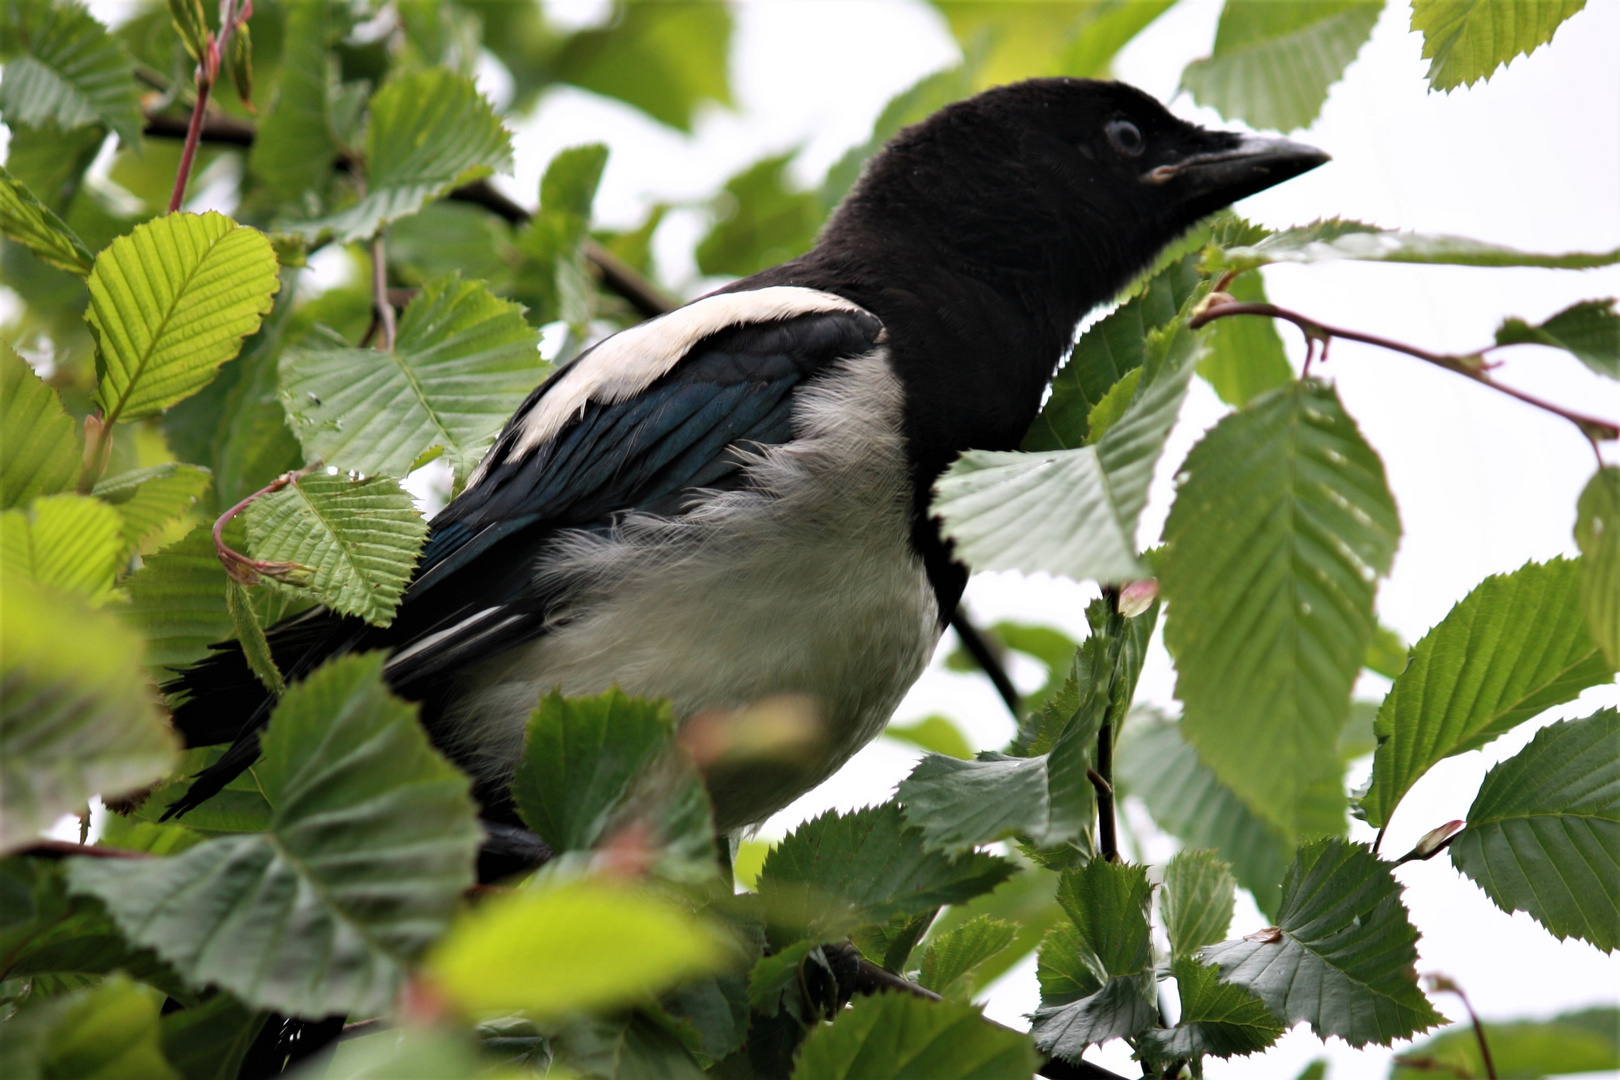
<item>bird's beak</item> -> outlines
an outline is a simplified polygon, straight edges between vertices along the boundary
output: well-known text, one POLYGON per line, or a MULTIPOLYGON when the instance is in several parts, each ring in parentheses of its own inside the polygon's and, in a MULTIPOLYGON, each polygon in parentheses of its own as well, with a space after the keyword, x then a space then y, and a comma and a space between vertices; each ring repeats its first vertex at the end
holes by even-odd
POLYGON ((1246 135, 1234 148, 1192 155, 1176 162, 1159 165, 1140 176, 1141 182, 1152 185, 1174 185, 1185 203, 1224 206, 1306 172, 1330 160, 1330 156, 1319 149, 1282 138, 1246 135))

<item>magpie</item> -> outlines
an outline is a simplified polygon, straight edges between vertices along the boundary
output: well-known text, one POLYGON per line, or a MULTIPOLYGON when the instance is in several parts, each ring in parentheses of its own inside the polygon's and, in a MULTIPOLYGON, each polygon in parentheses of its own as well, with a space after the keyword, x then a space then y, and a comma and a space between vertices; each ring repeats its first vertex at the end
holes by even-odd
MULTIPOLYGON (((592 694, 611 688, 669 700, 681 720, 786 694, 813 703, 825 737, 792 760, 709 772, 716 828, 724 832, 758 823, 824 779, 878 733, 929 660, 968 578, 928 510, 931 485, 963 450, 1017 448, 1083 315, 1112 298, 1201 217, 1328 161, 1324 152, 1281 139, 1206 129, 1178 119, 1146 93, 1117 82, 1048 77, 999 87, 951 105, 898 134, 872 158, 809 252, 606 338, 554 373, 521 404, 456 498, 437 517, 394 624, 382 630, 318 607, 270 629, 272 654, 291 683, 334 654, 383 649, 391 690, 418 703, 431 739, 470 774, 487 818, 514 823, 507 793, 530 713, 543 693, 592 694)), ((189 746, 231 744, 169 810, 179 814, 214 794, 254 760, 272 702, 232 642, 173 679, 174 722, 189 746)))

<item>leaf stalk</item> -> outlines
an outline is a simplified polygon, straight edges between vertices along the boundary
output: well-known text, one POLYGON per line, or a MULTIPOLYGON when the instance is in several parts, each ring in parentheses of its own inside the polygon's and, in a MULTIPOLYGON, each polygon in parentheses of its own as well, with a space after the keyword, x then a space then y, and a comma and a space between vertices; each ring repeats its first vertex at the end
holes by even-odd
POLYGON ((288 584, 298 584, 298 578, 311 572, 311 568, 292 562, 277 562, 257 560, 232 549, 223 539, 223 529, 230 521, 258 499, 286 488, 321 467, 323 463, 318 459, 300 469, 283 474, 264 487, 246 497, 217 518, 212 530, 212 536, 217 556, 230 578, 244 586, 257 585, 263 576, 288 584))

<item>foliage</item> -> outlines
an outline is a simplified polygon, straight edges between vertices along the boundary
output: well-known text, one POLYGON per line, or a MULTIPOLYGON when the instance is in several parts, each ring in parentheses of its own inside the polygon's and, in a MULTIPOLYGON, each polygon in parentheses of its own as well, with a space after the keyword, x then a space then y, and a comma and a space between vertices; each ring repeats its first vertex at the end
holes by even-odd
MULTIPOLYGON (((469 778, 442 758, 374 651, 342 655, 312 672, 278 668, 310 607, 336 612, 358 636, 389 625, 411 581, 437 497, 461 490, 512 410, 553 370, 595 339, 637 321, 668 284, 629 288, 614 257, 645 274, 678 232, 702 275, 743 275, 805 251, 871 155, 901 128, 978 89, 1033 75, 1107 76, 1118 52, 1156 21, 1183 18, 1174 0, 934 1, 962 56, 894 96, 864 139, 815 176, 798 150, 762 151, 726 181, 613 232, 593 219, 609 150, 595 141, 562 149, 544 169, 534 213, 517 212, 480 181, 513 168, 512 129, 556 86, 580 87, 680 133, 733 102, 732 6, 717 0, 602 5, 594 25, 567 25, 543 5, 486 0, 147 5, 110 29, 82 4, 19 0, 0 12, 0 112, 9 131, 0 195, 7 307, 0 382, 0 1074, 220 1079, 278 1071, 282 1018, 376 1020, 387 1028, 344 1041, 325 1067, 330 1077, 554 1074, 598 1078, 1013 1078, 1118 1040, 1155 1076, 1203 1075, 1208 1060, 1263 1052, 1298 1022, 1357 1046, 1412 1038, 1443 1022, 1417 983, 1418 938, 1387 859, 1350 839, 1350 810, 1378 829, 1435 764, 1537 724, 1620 666, 1620 468, 1600 465, 1578 500, 1570 553, 1485 579, 1411 648, 1378 623, 1375 599, 1402 532, 1377 451, 1329 382, 1296 374, 1271 319, 1210 317, 1222 299, 1267 304, 1263 266, 1327 261, 1569 269, 1620 265, 1620 251, 1528 252, 1473 238, 1400 232, 1333 217, 1278 231, 1219 213, 1162 257, 1075 341, 1020 447, 964 455, 939 479, 931 508, 969 567, 1055 574, 1103 585, 1082 638, 1009 621, 984 636, 1044 671, 1004 748, 976 748, 959 716, 934 715, 888 732, 928 752, 889 800, 809 819, 774 845, 717 836, 702 771, 724 747, 661 700, 549 693, 532 704, 501 825, 479 826, 469 778), (262 735, 183 750, 161 715, 162 683, 233 638, 269 696, 262 735), (1165 530, 1148 536, 1147 496, 1196 375, 1230 408, 1181 461, 1165 530), (987 1022, 974 998, 1034 952, 1041 999, 1028 1034, 987 1022), (485 838, 524 823, 553 856, 540 870, 474 889, 485 838), (1181 716, 1132 706, 1161 609, 1181 716), (165 818, 194 775, 257 746, 260 759, 183 818, 165 818), (1119 798, 1136 800, 1181 849, 1164 867, 1142 866, 1119 798), (65 859, 35 838, 98 797, 93 844, 65 859), (1227 941, 1241 887, 1274 925, 1227 941), (1380 702, 1351 698, 1365 668, 1394 681, 1380 702), (184 167, 178 137, 194 114, 208 123, 184 167), (1370 782, 1351 804, 1345 773, 1371 754, 1370 782), (942 995, 857 993, 896 979, 942 995), (1174 1025, 1159 1010, 1167 979, 1181 1000, 1174 1025), (209 51, 235 15, 226 56, 209 51)), ((1485 776, 1448 857, 1497 906, 1609 952, 1620 947, 1620 720, 1612 707, 1547 725, 1485 776)), ((1313 124, 1388 5, 1382 0, 1224 0, 1209 57, 1190 60, 1180 80, 1196 101, 1256 128, 1313 124)), ((1468 86, 1549 42, 1582 1, 1410 0, 1434 90, 1468 86)), ((1612 1008, 1487 1026, 1501 1078, 1616 1067, 1612 1008)), ((1547 318, 1501 317, 1492 347, 1558 348, 1601 378, 1620 378, 1620 323, 1613 298, 1574 300, 1547 318)), ((1399 1053, 1394 1076, 1482 1075, 1472 1032, 1457 1027, 1399 1053)), ((1484 351, 1450 358, 1488 382, 1484 351)))

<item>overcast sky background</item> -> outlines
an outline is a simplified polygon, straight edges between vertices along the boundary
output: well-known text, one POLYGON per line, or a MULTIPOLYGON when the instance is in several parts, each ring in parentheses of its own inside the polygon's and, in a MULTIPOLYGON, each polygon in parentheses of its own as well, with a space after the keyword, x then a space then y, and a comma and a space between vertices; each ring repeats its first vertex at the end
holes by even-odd
MULTIPOLYGON (((1393 4, 1312 128, 1295 136, 1332 152, 1332 164, 1239 205, 1250 218, 1278 227, 1336 214, 1404 228, 1455 233, 1541 251, 1613 249, 1620 240, 1620 2, 1597 0, 1560 29, 1554 42, 1471 90, 1428 94, 1420 39, 1407 30, 1407 6, 1393 4)), ((808 182, 867 132, 891 95, 960 56, 941 18, 920 0, 756 0, 739 4, 732 73, 739 108, 702 113, 692 138, 661 127, 624 107, 577 91, 557 91, 518 132, 518 175, 503 186, 531 204, 544 163, 561 147, 599 139, 613 149, 597 204, 602 220, 629 225, 654 201, 701 200, 724 178, 762 155, 801 146, 800 175, 808 182)), ((1324 368, 1385 463, 1406 530, 1392 577, 1379 592, 1380 617, 1412 642, 1484 577, 1556 555, 1573 553, 1574 501, 1595 467, 1588 444, 1566 423, 1407 358, 1340 341, 1324 368)), ((1271 299, 1325 320, 1443 351, 1486 344, 1502 315, 1542 318, 1579 299, 1620 294, 1620 274, 1340 264, 1266 269, 1271 299)), ((1528 917, 1503 913, 1442 858, 1398 870, 1421 940, 1419 972, 1443 972, 1459 980, 1485 1017, 1549 1016, 1567 1008, 1620 1001, 1620 962, 1581 942, 1558 943, 1528 917)), ((1118 76, 1170 100, 1184 63, 1209 52, 1220 8, 1219 0, 1183 0, 1119 56, 1118 76)), ((1528 730, 1440 765, 1404 800, 1385 845, 1397 853, 1441 821, 1463 817, 1486 770, 1527 743, 1528 730)), ((1083 607, 1095 590, 1045 576, 978 575, 968 587, 967 605, 981 623, 1010 617, 1084 633, 1083 607)), ((983 749, 1004 745, 1012 724, 985 680, 942 670, 948 636, 935 663, 896 714, 899 722, 942 711, 959 720, 983 749)), ((832 780, 770 821, 761 835, 775 838, 827 807, 854 808, 886 798, 918 755, 881 739, 832 780)), ((1513 349, 1500 377, 1525 389, 1605 416, 1620 416, 1620 389, 1559 352, 1513 349)), ((1391 1052, 1322 1044, 1303 1027, 1262 1058, 1208 1064, 1210 1077, 1287 1078, 1324 1053, 1336 1080, 1385 1076, 1391 1052)), ((1171 499, 1169 479, 1195 438, 1225 410, 1198 381, 1165 456, 1140 533, 1143 544, 1156 540, 1171 499)), ((696 211, 671 216, 657 245, 664 279, 697 290, 689 253, 705 219, 696 211)), ((1032 958, 991 987, 988 1014, 1022 1028, 1039 999, 1032 958)), ((1161 646, 1145 672, 1137 698, 1174 709, 1173 674, 1161 646)), ((1544 718, 1581 717, 1620 698, 1607 686, 1544 718)), ((1171 102, 1174 112, 1211 126, 1225 123, 1181 94, 1171 102)), ((1094 1057, 1127 1075, 1137 1070, 1117 1043, 1094 1057)), ((1234 934, 1259 929, 1265 920, 1245 902, 1234 919, 1234 934)), ((598 17, 603 5, 592 1, 560 6, 582 22, 598 17)), ((1161 838, 1143 854, 1158 862, 1174 849, 1161 838)), ((1369 676, 1362 693, 1376 700, 1388 684, 1369 676)), ((1302 352, 1297 335, 1283 334, 1296 366, 1302 352)), ((1456 999, 1440 998, 1441 1011, 1461 1016, 1456 999)), ((1138 809, 1130 818, 1144 834, 1152 827, 1138 809)))

